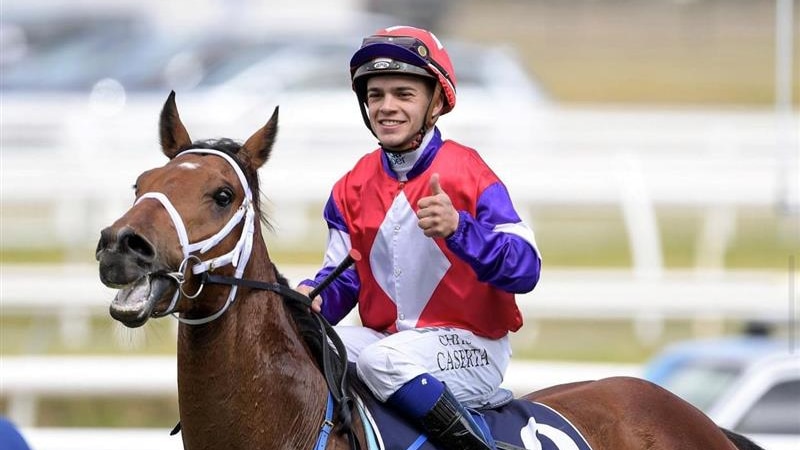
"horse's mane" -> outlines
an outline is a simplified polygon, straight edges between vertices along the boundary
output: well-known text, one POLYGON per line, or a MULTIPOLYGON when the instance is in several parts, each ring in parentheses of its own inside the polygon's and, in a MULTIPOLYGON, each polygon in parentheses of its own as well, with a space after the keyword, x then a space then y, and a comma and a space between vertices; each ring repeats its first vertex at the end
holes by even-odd
MULTIPOLYGON (((351 432, 352 419, 349 408, 353 406, 349 394, 345 392, 334 393, 331 383, 332 381, 346 391, 358 385, 359 383, 340 382, 344 381, 344 373, 350 369, 352 379, 357 379, 353 369, 348 367, 345 356, 339 355, 336 348, 323 331, 320 323, 315 316, 310 313, 309 307, 302 303, 290 299, 284 296, 284 303, 299 332, 317 365, 318 369, 322 372, 337 402, 335 412, 341 423, 342 431, 351 432), (327 346, 328 358, 325 357, 325 346, 327 346), (341 356, 343 358, 331 357, 331 355, 341 356)), ((287 280, 273 265, 277 283, 284 286, 289 287, 287 280)), ((334 328, 328 328, 327 333, 335 333, 334 328)), ((329 336, 338 340, 338 336, 329 336)), ((362 391, 361 395, 365 395, 366 391, 362 391)))
MULTIPOLYGON (((309 312, 309 308, 303 304, 284 297, 284 302, 297 328, 299 333, 308 347, 311 354, 321 371, 323 364, 322 357, 323 345, 327 345, 327 339, 325 339, 320 328, 319 324, 309 312)), ((289 287, 288 281, 275 267, 275 273, 278 284, 289 287)), ((343 369, 337 366, 334 370, 338 373, 343 369)))
POLYGON ((220 151, 230 156, 237 164, 243 172, 251 190, 254 199, 256 200, 254 205, 261 223, 271 231, 272 227, 267 216, 262 210, 260 206, 260 201, 261 197, 259 179, 257 169, 250 168, 242 162, 238 155, 243 145, 235 140, 228 138, 219 138, 215 139, 197 140, 181 151, 192 149, 210 149, 220 151))

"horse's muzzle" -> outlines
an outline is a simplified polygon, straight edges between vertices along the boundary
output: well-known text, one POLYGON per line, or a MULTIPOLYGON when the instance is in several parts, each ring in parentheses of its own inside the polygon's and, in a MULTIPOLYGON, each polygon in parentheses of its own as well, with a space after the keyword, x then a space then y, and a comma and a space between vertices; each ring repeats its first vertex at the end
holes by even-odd
POLYGON ((131 227, 124 227, 117 232, 112 226, 103 230, 96 249, 96 259, 100 264, 99 269, 101 282, 107 286, 118 289, 133 283, 144 275, 152 271, 156 256, 155 248, 147 239, 138 234, 131 227))

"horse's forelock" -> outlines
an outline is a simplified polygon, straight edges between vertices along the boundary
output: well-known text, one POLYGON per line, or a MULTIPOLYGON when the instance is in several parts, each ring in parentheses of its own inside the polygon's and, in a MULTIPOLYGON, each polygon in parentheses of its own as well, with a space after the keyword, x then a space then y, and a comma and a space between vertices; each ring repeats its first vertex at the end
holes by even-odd
POLYGON ((260 220, 268 229, 273 229, 265 213, 262 209, 260 203, 260 189, 258 173, 256 168, 253 168, 246 164, 239 155, 239 152, 242 148, 242 144, 230 138, 220 138, 197 141, 193 142, 192 145, 181 152, 193 149, 203 149, 216 150, 224 153, 230 156, 242 170, 249 185, 255 202, 255 207, 260 220))

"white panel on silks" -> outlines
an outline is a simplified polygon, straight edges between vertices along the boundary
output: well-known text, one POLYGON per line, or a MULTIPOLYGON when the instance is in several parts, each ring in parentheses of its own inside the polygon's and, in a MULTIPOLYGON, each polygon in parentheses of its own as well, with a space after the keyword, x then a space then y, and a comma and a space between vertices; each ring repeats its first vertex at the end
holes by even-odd
POLYGON ((397 326, 399 330, 414 328, 429 299, 451 264, 432 238, 426 237, 417 224, 418 219, 405 194, 401 192, 395 199, 381 225, 370 253, 370 266, 377 282, 388 296, 393 300, 397 307, 397 326))

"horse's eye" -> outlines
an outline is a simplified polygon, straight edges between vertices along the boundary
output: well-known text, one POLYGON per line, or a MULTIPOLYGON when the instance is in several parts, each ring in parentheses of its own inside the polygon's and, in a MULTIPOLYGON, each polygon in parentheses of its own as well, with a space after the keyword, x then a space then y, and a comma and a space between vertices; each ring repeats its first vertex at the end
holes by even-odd
POLYGON ((214 200, 219 206, 223 207, 227 206, 231 204, 234 198, 234 194, 230 189, 226 188, 222 188, 215 192, 213 196, 214 200))

